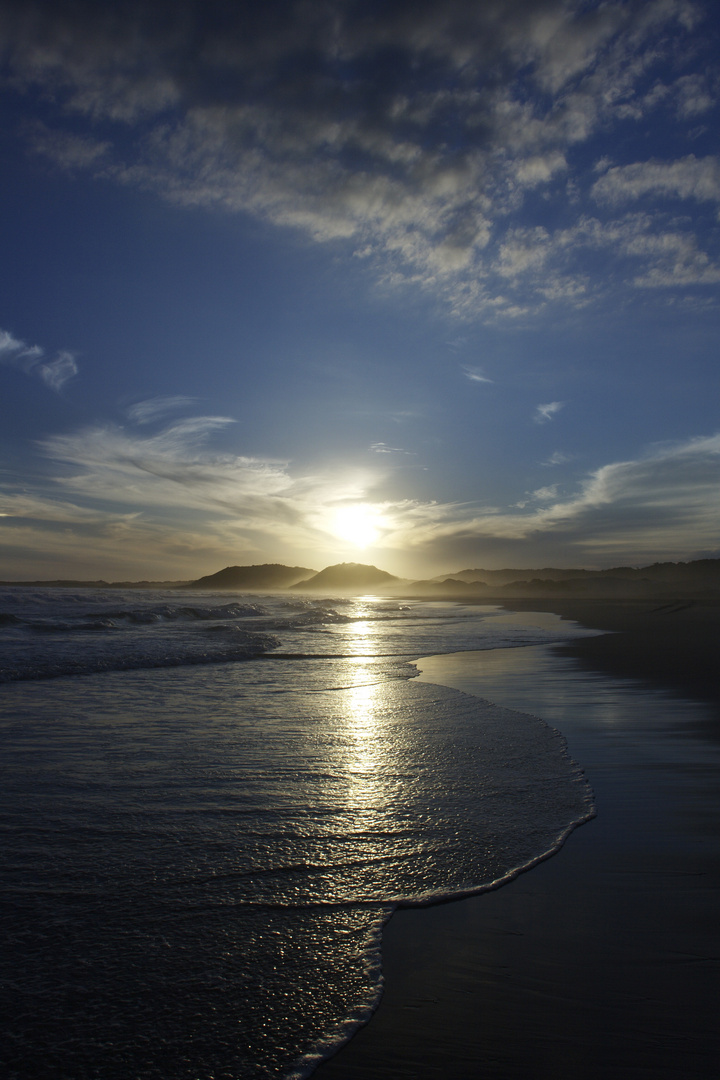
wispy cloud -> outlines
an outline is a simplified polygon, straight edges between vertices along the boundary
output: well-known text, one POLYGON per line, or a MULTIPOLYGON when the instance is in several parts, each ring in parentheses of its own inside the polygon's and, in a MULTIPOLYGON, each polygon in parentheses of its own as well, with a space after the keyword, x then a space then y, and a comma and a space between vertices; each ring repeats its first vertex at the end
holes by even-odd
POLYGON ((390 446, 383 442, 375 442, 370 444, 369 448, 372 452, 382 454, 395 454, 412 455, 413 452, 400 448, 390 446))
POLYGON ((542 462, 541 465, 549 467, 552 467, 564 464, 572 460, 572 456, 560 451, 554 451, 549 458, 542 462))
POLYGON ((679 77, 674 86, 678 115, 684 119, 694 118, 706 113, 714 107, 715 99, 710 81, 705 73, 694 73, 696 74, 679 77))
POLYGON ((68 501, 36 494, 8 490, 0 492, 0 516, 9 518, 51 523, 79 524, 84 525, 92 524, 105 526, 117 520, 128 521, 138 518, 138 512, 115 514, 106 510, 93 507, 85 507, 68 501))
POLYGON ((67 350, 60 351, 54 360, 44 360, 44 350, 38 345, 29 346, 24 342, 16 338, 8 331, 0 330, 0 363, 14 367, 29 375, 36 375, 52 390, 59 392, 68 380, 78 374, 78 366, 73 354, 67 350))
POLYGON ((547 502, 556 499, 558 490, 558 485, 549 485, 537 489, 529 493, 530 497, 537 502, 547 502))
POLYGON ((410 421, 424 418, 425 413, 423 409, 417 408, 415 409, 392 410, 388 415, 391 420, 398 424, 403 424, 410 421))
POLYGON ((552 487, 534 491, 532 501, 551 504, 533 507, 524 501, 510 511, 492 507, 481 511, 468 504, 412 504, 402 508, 402 520, 391 541, 398 546, 432 547, 436 552, 472 551, 481 552, 489 545, 508 540, 520 551, 536 552, 544 547, 581 566, 589 560, 605 565, 615 558, 634 564, 646 560, 687 559, 694 552, 717 551, 720 532, 720 434, 651 448, 642 458, 605 465, 591 473, 574 496, 556 500, 552 487))
POLYGON ((652 447, 640 458, 603 465, 588 475, 575 492, 561 497, 555 484, 540 487, 512 507, 372 497, 382 478, 373 472, 302 474, 283 461, 215 454, 210 437, 229 420, 198 417, 142 437, 111 427, 87 429, 46 440, 43 447, 54 463, 55 486, 63 495, 7 489, 0 497, 0 544, 18 559, 52 551, 68 565, 125 566, 155 567, 159 578, 191 576, 199 558, 221 561, 232 551, 282 559, 286 550, 332 554, 332 523, 338 507, 369 505, 381 525, 376 554, 453 563, 459 551, 473 558, 508 545, 531 566, 544 550, 574 564, 689 558, 693 552, 715 551, 720 530, 720 434, 652 447))
POLYGON ((473 382, 482 383, 491 383, 494 381, 486 376, 484 374, 480 368, 463 364, 462 369, 464 374, 467 379, 473 382))
POLYGON ((563 408, 565 403, 560 401, 554 401, 545 404, 541 404, 536 407, 534 418, 535 422, 541 424, 553 420, 559 411, 563 408))
POLYGON ((133 422, 141 425, 152 422, 174 412, 193 406, 197 403, 197 398, 177 395, 172 395, 155 397, 138 402, 128 407, 126 411, 127 415, 133 422))
POLYGON ((4 362, 17 362, 26 357, 30 357, 33 361, 42 355, 42 350, 37 346, 28 347, 25 343, 15 338, 10 332, 0 329, 0 359, 4 362))
POLYGON ((49 387, 57 392, 63 387, 66 382, 78 373, 78 367, 74 357, 70 352, 61 351, 55 360, 39 364, 35 370, 49 387))
POLYGON ((65 469, 55 482, 70 494, 92 504, 131 506, 142 511, 143 516, 177 520, 186 528, 188 518, 205 514, 211 532, 220 522, 235 521, 241 532, 285 539, 290 544, 316 536, 318 515, 322 517, 322 507, 341 499, 357 500, 366 489, 356 476, 315 475, 293 476, 286 461, 216 453, 210 446, 213 433, 232 423, 232 418, 199 416, 177 422, 150 436, 111 426, 99 426, 48 438, 41 445, 45 454, 65 469))
POLYGON ((86 137, 64 131, 53 131, 40 121, 28 126, 28 136, 30 144, 34 151, 52 159, 60 167, 70 172, 98 168, 109 154, 112 148, 111 142, 98 140, 90 136, 86 137))

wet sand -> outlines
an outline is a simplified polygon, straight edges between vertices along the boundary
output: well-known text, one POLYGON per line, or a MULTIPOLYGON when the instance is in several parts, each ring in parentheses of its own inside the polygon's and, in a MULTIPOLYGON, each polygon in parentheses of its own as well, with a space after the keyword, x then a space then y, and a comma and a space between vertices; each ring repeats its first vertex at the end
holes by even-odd
MULTIPOLYGON (((717 727, 720 732, 720 600, 678 600, 669 602, 584 600, 578 601, 513 601, 512 611, 547 611, 597 629, 608 631, 605 635, 579 640, 567 651, 581 661, 590 671, 600 671, 613 676, 644 680, 654 686, 662 687, 682 696, 707 701, 716 705, 717 727)), ((711 722, 705 731, 710 736, 716 725, 711 722)))
POLYGON ((372 1022, 315 1074, 322 1080, 432 1080, 600 1080, 715 1079, 720 1073, 720 702, 716 672, 718 607, 713 604, 668 605, 529 601, 512 609, 547 610, 614 633, 558 645, 426 658, 418 662, 422 676, 542 717, 565 734, 572 756, 582 764, 595 793, 598 817, 575 831, 559 853, 498 891, 432 908, 398 911, 384 934, 385 994, 372 1022))

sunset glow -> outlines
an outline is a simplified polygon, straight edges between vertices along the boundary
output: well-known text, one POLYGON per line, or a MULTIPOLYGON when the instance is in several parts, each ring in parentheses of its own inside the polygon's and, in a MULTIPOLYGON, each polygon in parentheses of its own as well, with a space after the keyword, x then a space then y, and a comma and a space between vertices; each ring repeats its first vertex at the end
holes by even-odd
POLYGON ((0 480, 0 578, 193 579, 227 566, 268 562, 319 567, 363 550, 391 573, 422 578, 467 567, 613 566, 718 556, 720 449, 717 346, 720 329, 720 15, 710 0, 485 0, 230 4, 181 0, 115 5, 82 0, 0 0, 0 88, 3 176, 0 288, 0 441, 7 467, 0 480))
POLYGON ((382 536, 383 524, 383 518, 369 506, 360 504, 336 510, 333 514, 330 532, 341 539, 349 541, 358 548, 364 549, 377 543, 382 536))

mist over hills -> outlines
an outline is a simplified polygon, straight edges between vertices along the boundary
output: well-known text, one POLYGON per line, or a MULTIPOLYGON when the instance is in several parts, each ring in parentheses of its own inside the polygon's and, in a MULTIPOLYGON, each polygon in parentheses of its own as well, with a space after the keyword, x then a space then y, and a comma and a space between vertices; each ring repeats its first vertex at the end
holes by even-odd
POLYGON ((695 598, 720 599, 720 559, 702 559, 688 562, 658 563, 639 568, 623 566, 600 570, 579 568, 505 569, 467 569, 416 582, 400 578, 369 564, 339 563, 317 572, 309 568, 272 563, 248 566, 232 566, 190 582, 169 581, 109 582, 103 580, 1 581, 6 586, 186 589, 213 591, 265 592, 278 591, 374 592, 393 596, 500 601, 504 599, 652 599, 695 598))
POLYGON ((330 566, 306 580, 301 581, 291 587, 295 590, 336 589, 340 590, 369 589, 385 588, 402 585, 403 580, 371 565, 355 563, 342 563, 330 566))
POLYGON ((475 583, 480 582, 486 584, 503 585, 522 580, 540 579, 545 580, 562 580, 579 578, 601 572, 578 569, 545 568, 539 569, 509 569, 489 570, 481 568, 464 570, 442 575, 429 579, 429 583, 441 583, 451 579, 468 583, 475 583))
POLYGON ((402 579, 368 564, 342 563, 327 567, 319 572, 305 567, 290 567, 280 564, 265 564, 249 566, 232 566, 184 585, 189 589, 249 591, 298 590, 333 590, 346 591, 374 589, 402 584, 402 579))
POLYGON ((687 562, 659 563, 640 568, 623 566, 600 570, 579 568, 503 569, 467 569, 421 581, 411 581, 397 577, 372 565, 350 562, 329 566, 318 572, 304 568, 270 564, 248 567, 229 567, 188 584, 188 588, 257 591, 277 590, 343 592, 372 591, 386 595, 459 599, 509 600, 526 598, 563 599, 603 598, 608 599, 642 599, 688 597, 720 597, 720 559, 704 559, 687 562))
POLYGON ((282 564, 262 564, 249 566, 230 566, 213 574, 204 576, 192 582, 185 584, 186 588, 210 590, 216 589, 241 590, 281 590, 293 587, 298 582, 317 572, 312 569, 303 567, 289 567, 282 564))
POLYGON ((545 568, 540 570, 506 569, 493 571, 484 569, 466 570, 446 576, 413 583, 410 588, 411 595, 468 596, 494 598, 603 598, 612 599, 720 596, 720 559, 704 559, 683 563, 660 563, 638 568, 624 566, 600 570, 545 568))
POLYGON ((682 580, 713 580, 720 584, 720 559, 704 559, 683 563, 658 563, 639 568, 623 566, 600 570, 591 570, 580 568, 506 569, 495 570, 480 569, 469 569, 428 579, 433 583, 441 583, 448 580, 459 580, 468 583, 482 583, 490 585, 505 585, 513 583, 532 581, 559 581, 610 578, 633 580, 642 579, 671 582, 682 580))

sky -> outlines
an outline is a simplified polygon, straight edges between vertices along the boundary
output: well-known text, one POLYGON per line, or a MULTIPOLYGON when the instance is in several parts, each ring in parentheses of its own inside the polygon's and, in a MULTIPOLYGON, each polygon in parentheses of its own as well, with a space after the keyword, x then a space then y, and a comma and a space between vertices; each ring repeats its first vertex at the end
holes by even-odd
POLYGON ((720 557, 720 303, 720 11, 702 0, 442 0, 304 0, 0 1, 0 579, 188 580, 234 565, 276 562, 318 569, 342 561, 366 562, 411 579, 476 567, 609 566, 720 557))

